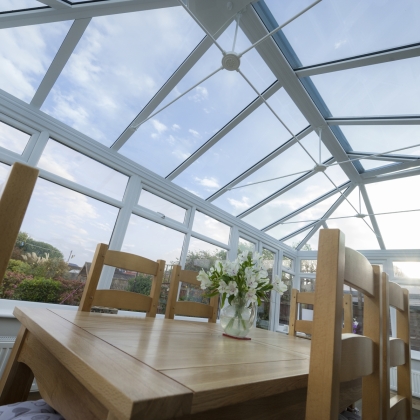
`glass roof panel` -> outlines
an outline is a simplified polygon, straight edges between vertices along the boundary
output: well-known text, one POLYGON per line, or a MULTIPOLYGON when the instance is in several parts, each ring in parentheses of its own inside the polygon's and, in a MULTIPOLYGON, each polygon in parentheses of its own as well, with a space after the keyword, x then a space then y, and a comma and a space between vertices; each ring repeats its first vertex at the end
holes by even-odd
POLYGON ((145 11, 93 18, 43 106, 42 110, 74 128, 106 145, 111 145, 130 122, 167 80, 203 37, 203 32, 181 7, 145 11))
POLYGON ((235 178, 285 142, 290 139, 290 135, 265 105, 261 106, 247 117, 237 126, 225 136, 175 179, 175 183, 204 198, 210 195, 235 178))
POLYGON ((293 237, 283 242, 287 245, 295 249, 306 236, 310 231, 311 230, 310 228, 293 237))
POLYGON ((362 165, 365 170, 367 171, 381 167, 393 165, 394 164, 398 162, 382 161, 378 160, 374 160, 364 159, 359 161, 362 165))
POLYGON ((0 3, 0 13, 16 11, 28 9, 41 8, 46 8, 47 6, 46 5, 35 0, 2 0, 0 3))
POLYGON ((230 234, 231 227, 201 212, 196 211, 195 215, 192 229, 196 232, 218 241, 222 243, 229 244, 230 234))
MULTIPOLYGON (((395 212, 407 210, 415 210, 420 209, 420 195, 416 193, 420 180, 420 176, 414 176, 406 178, 386 181, 366 185, 366 187, 373 209, 375 213, 395 212)), ((420 212, 397 213, 392 215, 377 215, 376 217, 384 241, 387 249, 401 249, 420 248, 420 229, 418 221, 420 212)))
POLYGON ((420 114, 420 104, 418 100, 420 93, 420 56, 409 59, 401 60, 363 67, 312 76, 312 80, 327 106, 334 117, 407 115, 420 114))
POLYGON ((320 231, 323 228, 319 228, 314 234, 306 243, 303 250, 318 250, 319 237, 320 231))
POLYGON ((122 200, 128 180, 127 176, 97 161, 78 152, 55 141, 50 139, 45 148, 38 165, 41 168, 77 183, 109 196, 118 200, 122 200))
MULTIPOLYGON (((322 195, 328 192, 333 188, 332 184, 323 173, 318 173, 314 175, 265 205, 244 218, 243 220, 255 227, 260 229, 274 222, 305 205, 322 195)), ((341 169, 336 166, 327 169, 326 173, 336 181, 340 180, 343 182, 336 182, 336 186, 348 180, 343 174, 340 174, 341 169)))
POLYGON ((24 150, 29 140, 30 135, 21 131, 2 122, 0 122, 0 146, 17 153, 21 154, 24 150))
MULTIPOLYGON (((420 35, 417 29, 420 16, 420 3, 415 0, 373 0, 366 2, 353 2, 345 0, 324 0, 286 26, 283 31, 295 51, 303 66, 341 59, 347 57, 388 49, 420 41, 420 35)), ((279 23, 286 21, 289 17, 310 4, 309 0, 281 2, 277 0, 265 0, 271 11, 279 23)))
MULTIPOLYGON (((420 156, 420 125, 346 125, 340 127, 354 151, 367 152, 374 154, 388 152, 399 155, 415 155, 420 156), (409 149, 393 151, 410 146, 417 146, 409 149)), ((365 159, 359 161, 363 164, 365 159)), ((382 162, 383 166, 387 162, 382 162)))
POLYGON ((30 102, 67 33, 72 23, 71 21, 61 22, 2 29, 0 31, 0 88, 26 102, 30 102))
POLYGON ((2 185, 1 185, 5 180, 10 170, 10 166, 5 164, 1 162, 0 163, 0 190, 2 185))
POLYGON ((284 222, 284 224, 279 225, 268 231, 266 233, 275 238, 280 239, 307 225, 311 224, 315 220, 321 219, 324 215, 336 201, 339 197, 337 193, 332 196, 313 206, 294 217, 284 222))
MULTIPOLYGON (((313 160, 309 157, 299 144, 297 143, 266 164, 237 185, 239 186, 283 176, 288 177, 277 179, 272 181, 237 189, 232 189, 213 201, 214 204, 232 214, 237 215, 241 213, 277 191, 304 174, 299 174, 288 176, 288 175, 303 171, 309 171, 313 168, 314 164, 313 160)), ((302 140, 301 142, 310 153, 318 153, 319 147, 318 138, 315 133, 311 133, 302 140)), ((322 145, 322 161, 330 156, 327 150, 322 145)))
POLYGON ((238 73, 222 70, 200 85, 195 90, 184 96, 147 122, 142 125, 120 150, 120 153, 160 175, 166 176, 187 158, 226 124, 255 98, 256 94, 246 83, 238 73))

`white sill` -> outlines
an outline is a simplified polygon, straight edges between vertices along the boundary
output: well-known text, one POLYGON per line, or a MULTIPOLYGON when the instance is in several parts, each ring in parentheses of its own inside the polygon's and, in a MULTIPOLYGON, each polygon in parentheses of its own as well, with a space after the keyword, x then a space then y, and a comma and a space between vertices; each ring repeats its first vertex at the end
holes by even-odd
MULTIPOLYGON (((4 299, 0 299, 0 318, 15 318, 13 311, 15 307, 25 307, 46 308, 62 310, 73 310, 77 312, 78 306, 64 305, 35 302, 23 301, 4 299)), ((146 313, 140 312, 135 312, 119 310, 118 315, 122 316, 126 316, 144 318, 146 313)), ((175 320, 179 320, 201 322, 208 322, 207 318, 196 318, 180 316, 175 316, 175 320)), ((165 316, 162 314, 157 314, 156 317, 158 319, 164 319, 165 316)))

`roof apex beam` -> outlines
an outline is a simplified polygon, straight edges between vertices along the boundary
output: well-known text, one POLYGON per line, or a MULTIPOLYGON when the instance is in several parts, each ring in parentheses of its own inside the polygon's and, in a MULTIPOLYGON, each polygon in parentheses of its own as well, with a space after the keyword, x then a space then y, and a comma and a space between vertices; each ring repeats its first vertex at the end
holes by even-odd
POLYGON ((412 155, 389 154, 387 153, 381 154, 377 154, 365 152, 355 151, 346 152, 351 159, 358 158, 367 158, 362 160, 376 160, 380 161, 401 162, 414 162, 418 160, 420 156, 412 155))
POLYGON ((365 172, 361 174, 362 178, 365 180, 382 175, 388 174, 400 171, 411 168, 415 168, 420 166, 420 158, 409 162, 405 162, 387 165, 379 168, 370 170, 365 172))
POLYGON ((397 179, 420 175, 420 168, 415 168, 415 169, 386 174, 386 175, 379 176, 375 176, 371 178, 366 178, 363 182, 365 185, 368 184, 387 181, 397 179))
MULTIPOLYGON (((339 162, 348 161, 348 157, 343 148, 331 130, 327 125, 324 118, 304 87, 300 81, 296 76, 294 71, 272 38, 268 38, 262 43, 257 46, 256 49, 267 65, 282 85, 290 97, 309 123, 315 128, 323 128, 322 133, 322 138, 323 142, 329 151, 335 158, 339 162)), ((253 44, 262 38, 268 33, 267 29, 256 12, 254 8, 249 8, 246 13, 241 16, 240 26, 244 33, 253 44)), ((351 181, 358 183, 360 182, 360 176, 358 172, 351 162, 340 163, 340 167, 351 181)))
POLYGON ((301 78, 321 74, 350 69, 360 67, 378 64, 420 56, 420 44, 413 44, 407 46, 385 50, 379 51, 374 53, 361 55, 335 61, 300 68, 295 70, 296 75, 301 78))
POLYGON ((103 2, 85 3, 78 4, 68 8, 54 9, 45 8, 9 13, 0 15, 0 29, 32 25, 93 17, 140 11, 179 6, 178 0, 108 0, 103 2))

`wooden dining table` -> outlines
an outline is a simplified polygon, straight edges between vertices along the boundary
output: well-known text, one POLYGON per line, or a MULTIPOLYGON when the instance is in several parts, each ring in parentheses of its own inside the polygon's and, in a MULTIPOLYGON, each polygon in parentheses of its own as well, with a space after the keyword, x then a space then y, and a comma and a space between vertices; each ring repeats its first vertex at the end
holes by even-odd
MULTIPOLYGON (((249 336, 252 340, 238 340, 223 336, 220 324, 79 312, 61 309, 15 308, 14 314, 22 326, 4 375, 0 382, 0 404, 25 400, 34 374, 42 397, 68 420, 82 420, 97 419, 112 420, 145 419, 149 420, 178 418, 183 420, 204 419, 304 419, 311 340, 254 328, 249 336)), ((360 382, 343 384, 341 408, 359 399, 361 390, 360 382)))

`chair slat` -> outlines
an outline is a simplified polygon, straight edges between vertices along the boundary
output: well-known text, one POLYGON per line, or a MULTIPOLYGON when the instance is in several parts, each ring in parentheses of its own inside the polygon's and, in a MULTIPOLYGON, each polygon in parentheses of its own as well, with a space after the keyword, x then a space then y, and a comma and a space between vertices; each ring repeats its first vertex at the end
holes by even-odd
POLYGON ((93 301, 92 306, 100 306, 111 307, 121 309, 137 311, 146 312, 150 311, 152 303, 152 298, 148 296, 137 293, 127 291, 117 290, 109 290, 99 289, 101 290, 96 290, 93 301))
POLYGON ((312 334, 312 326, 313 322, 308 320, 295 320, 295 329, 297 332, 301 332, 307 334, 312 334))
POLYGON ((374 278, 372 266, 367 259, 367 258, 358 252, 350 248, 345 248, 345 265, 344 282, 351 287, 363 292, 365 294, 372 296, 374 295, 374 278))
POLYGON ((411 407, 408 407, 408 400, 405 398, 399 395, 394 395, 390 400, 390 419, 395 420, 408 420, 407 415, 407 411, 411 411, 411 407))
POLYGON ((104 265, 126 269, 126 270, 138 272, 151 275, 156 275, 159 267, 158 263, 156 262, 140 256, 124 252, 108 250, 105 257, 104 265))
POLYGON ((315 294, 310 292, 299 292, 297 295, 297 303, 304 304, 309 304, 313 305, 314 303, 315 294))
POLYGON ((394 338, 389 338, 390 367, 394 367, 402 365, 404 365, 406 360, 405 357, 405 344, 403 340, 402 339, 394 338))
POLYGON ((189 302, 178 301, 176 304, 176 314, 186 316, 206 318, 210 318, 213 312, 213 308, 209 305, 196 302, 189 302))
POLYGON ((369 338, 364 336, 353 334, 346 334, 348 333, 342 335, 341 365, 340 372, 340 382, 345 382, 369 375, 373 372, 374 348, 373 341, 369 338))
POLYGON ((404 311, 404 296, 403 289, 398 284, 393 282, 389 282, 389 306, 393 307, 399 310, 400 311, 404 311))

